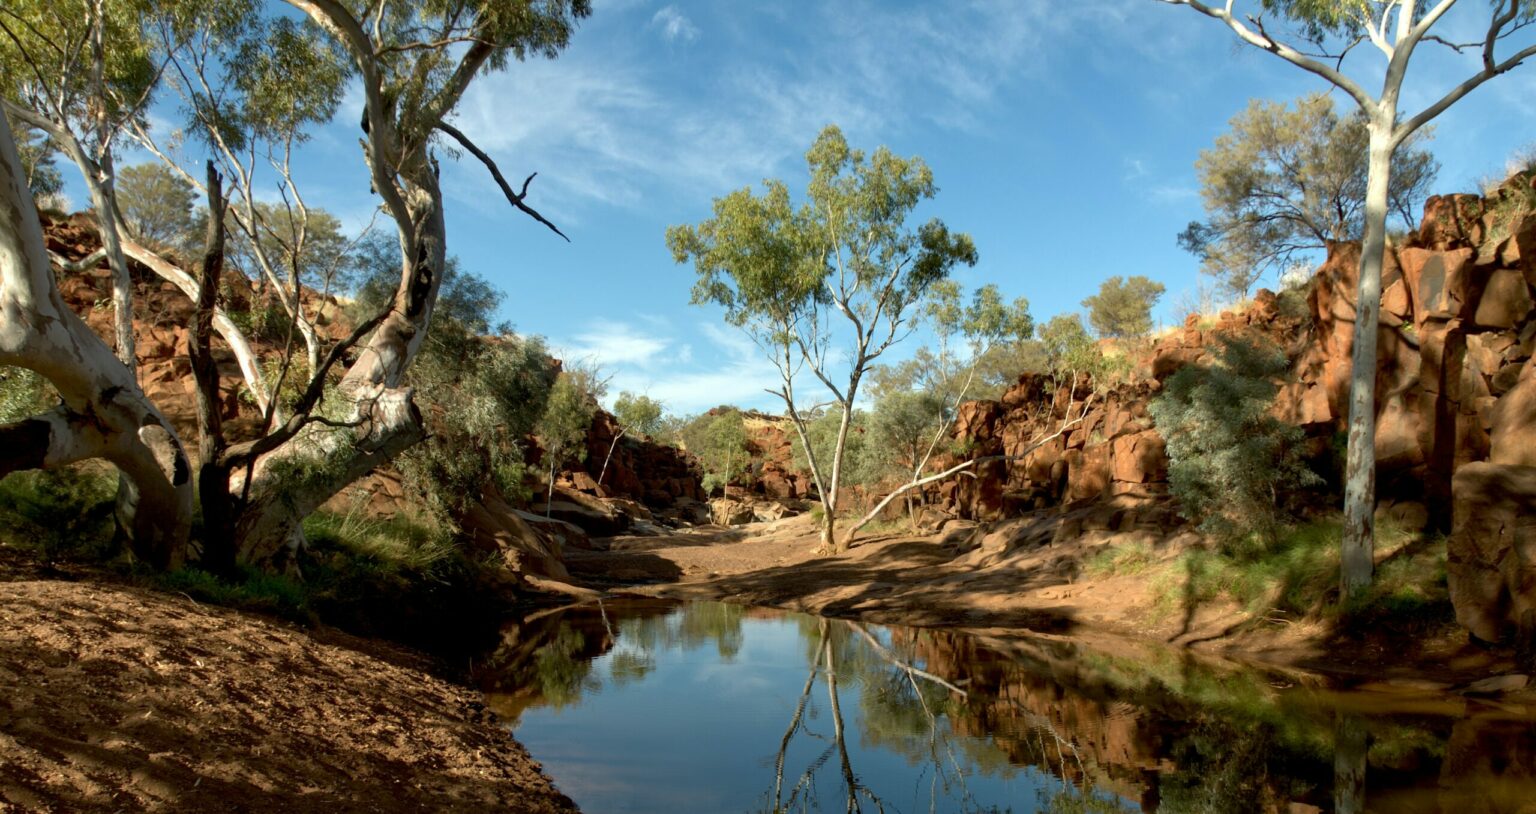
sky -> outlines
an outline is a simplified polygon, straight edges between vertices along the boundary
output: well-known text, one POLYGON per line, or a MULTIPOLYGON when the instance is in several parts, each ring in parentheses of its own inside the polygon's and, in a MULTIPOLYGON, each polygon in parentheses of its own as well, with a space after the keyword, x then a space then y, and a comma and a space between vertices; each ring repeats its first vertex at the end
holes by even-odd
MULTIPOLYGON (((981 262, 955 274, 966 289, 995 282, 1008 298, 1027 297, 1036 320, 1082 310, 1081 301, 1112 275, 1152 277, 1168 289, 1154 317, 1173 322, 1177 301, 1201 283, 1197 260, 1177 247, 1175 235, 1203 215, 1193 163, 1252 97, 1286 100, 1329 88, 1322 80, 1239 42, 1219 22, 1156 0, 971 0, 967 2, 716 2, 599 0, 558 60, 530 60, 478 78, 452 120, 516 180, 537 171, 528 201, 571 237, 569 244, 510 207, 482 166, 467 155, 443 168, 450 253, 506 293, 500 315, 520 332, 543 335, 563 359, 596 361, 611 378, 609 400, 622 391, 650 394, 681 415, 726 403, 781 412, 771 395, 777 374, 747 337, 724 323, 719 308, 690 305, 693 267, 675 263, 665 245, 665 228, 707 219, 714 198, 773 177, 803 190, 806 150, 824 125, 837 123, 855 147, 923 157, 940 191, 914 214, 913 225, 935 216, 974 238, 981 262)), ((1437 192, 1474 191, 1480 178, 1501 172, 1511 154, 1536 142, 1536 65, 1527 65, 1477 91, 1439 118, 1430 147, 1442 165, 1437 192)), ((375 208, 358 145, 359 94, 353 92, 331 124, 315 133, 295 162, 308 198, 357 228, 375 208)), ((1416 111, 1473 70, 1473 60, 1427 45, 1410 70, 1403 109, 1416 111)), ((1467 0, 1440 26, 1450 36, 1473 34, 1488 4, 1467 0)), ((1382 55, 1364 46, 1349 56, 1344 69, 1378 88, 1382 55)), ((897 359, 915 349, 918 335, 893 355, 897 359)))

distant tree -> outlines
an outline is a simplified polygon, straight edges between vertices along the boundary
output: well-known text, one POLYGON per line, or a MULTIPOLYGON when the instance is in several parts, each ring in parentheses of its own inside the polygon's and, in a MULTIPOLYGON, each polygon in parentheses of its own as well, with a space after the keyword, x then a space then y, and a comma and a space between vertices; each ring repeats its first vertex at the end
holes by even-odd
POLYGON ((1039 331, 1039 341, 1046 370, 1058 386, 1067 383, 1076 373, 1093 372, 1101 356, 1096 343, 1083 325, 1081 318, 1078 314, 1060 314, 1051 318, 1039 331))
POLYGON ((1256 542, 1261 548, 1272 543, 1287 516, 1288 500, 1296 490, 1322 482, 1303 462, 1303 431, 1274 417, 1271 412, 1278 388, 1274 382, 1288 371, 1288 361, 1282 352, 1241 339, 1223 338, 1214 365, 1188 365, 1169 378, 1150 408, 1157 429, 1165 439, 1170 462, 1169 481, 1184 516, 1232 549, 1256 542))
POLYGON ((692 301, 723 306, 728 322, 750 333, 778 368, 782 385, 777 392, 808 456, 808 466, 823 503, 822 548, 840 551, 846 546, 835 534, 846 445, 862 382, 878 358, 907 335, 919 317, 919 305, 932 285, 948 277, 955 264, 975 264, 977 251, 968 235, 953 233, 938 219, 914 229, 906 221, 919 204, 937 193, 930 168, 919 158, 902 158, 882 147, 870 155, 851 148, 837 126, 826 127, 806 155, 810 177, 805 204, 793 207, 785 184, 771 180, 761 197, 744 188, 714 201, 714 217, 695 226, 676 226, 667 231, 668 244, 679 263, 693 261, 698 275, 692 301), (840 414, 838 438, 824 461, 809 444, 803 407, 794 393, 794 377, 803 365, 827 388, 840 414), (832 350, 837 325, 842 325, 846 346, 832 350))
POLYGON ((153 249, 181 248, 198 239, 194 214, 197 196, 195 187, 178 174, 159 163, 145 163, 124 167, 118 171, 116 191, 121 215, 132 236, 153 249))
POLYGON ((1122 277, 1117 275, 1105 280, 1101 285, 1099 293, 1082 300, 1083 306, 1089 309, 1089 322, 1100 336, 1124 339, 1145 337, 1152 329, 1151 310, 1165 291, 1164 286, 1143 276, 1122 277))
POLYGON ((655 435, 661 430, 664 405, 644 394, 638 395, 623 390, 615 401, 613 414, 621 430, 615 435, 611 442, 597 481, 601 485, 615 449, 620 440, 631 432, 643 436, 655 435))
POLYGON ((664 403, 643 394, 638 395, 625 391, 620 393, 614 404, 614 414, 619 423, 627 431, 642 435, 655 435, 661 430, 664 403))
MULTIPOLYGON (((937 352, 921 352, 900 367, 913 368, 906 391, 877 387, 876 415, 871 424, 876 439, 868 445, 880 453, 868 456, 867 468, 875 470, 875 459, 883 459, 899 468, 908 482, 890 493, 847 532, 849 540, 895 499, 934 481, 922 475, 943 440, 950 435, 961 404, 972 397, 984 364, 994 347, 1027 341, 1035 328, 1027 300, 1021 297, 1005 304, 996 285, 983 285, 973 293, 970 303, 962 305, 959 286, 946 279, 933 285, 924 312, 937 340, 937 352), (923 430, 917 430, 918 412, 925 408, 929 411, 923 430), (913 445, 913 436, 917 431, 926 437, 926 443, 913 445), (964 344, 964 353, 954 346, 964 344)), ((913 515, 909 499, 909 518, 913 515)))
POLYGON ((28 187, 35 198, 40 201, 57 196, 63 192, 63 177, 57 166, 57 151, 44 134, 31 127, 21 126, 14 133, 17 148, 28 187))
POLYGON ((1529 42, 1530 25, 1536 17, 1536 4, 1526 0, 1492 0, 1486 12, 1473 11, 1464 30, 1475 32, 1467 42, 1437 26, 1458 0, 1338 0, 1263 0, 1238 7, 1236 0, 1214 5, 1196 0, 1160 0, 1175 5, 1183 5, 1225 26, 1240 40, 1284 60, 1332 84, 1354 101, 1366 118, 1367 179, 1359 279, 1353 335, 1345 494, 1345 531, 1341 544, 1341 592, 1348 596, 1370 585, 1374 566, 1375 436, 1378 326, 1394 156, 1412 136, 1474 90, 1536 55, 1536 45, 1529 42), (1413 55, 1424 42, 1479 55, 1480 59, 1462 64, 1471 68, 1437 97, 1404 94, 1403 87, 1413 55), (1366 42, 1384 58, 1384 64, 1364 69, 1359 80, 1344 72, 1349 54, 1369 53, 1366 42), (1296 25, 1299 47, 1281 38, 1282 19, 1296 25), (1402 110, 1403 99, 1429 99, 1415 114, 1402 110), (1373 96, 1365 83, 1380 82, 1380 92, 1373 96), (1272 13, 1281 19, 1264 23, 1263 13, 1272 13))
MULTIPOLYGON (((883 451, 875 448, 870 431, 871 416, 866 410, 856 410, 852 417, 849 430, 844 441, 844 486, 864 486, 877 482, 885 471, 882 465, 883 451)), ((822 412, 807 422, 807 435, 812 453, 822 460, 829 459, 839 438, 842 422, 840 411, 828 410, 822 412)), ((792 448, 792 462, 797 469, 808 470, 810 457, 802 446, 792 448)))
POLYGON ((543 413, 535 424, 535 431, 544 450, 548 477, 548 494, 546 508, 546 517, 550 513, 556 474, 562 464, 571 459, 584 459, 586 452, 585 440, 597 407, 595 399, 584 386, 579 375, 566 371, 560 373, 550 391, 543 413))
POLYGON ((712 492, 715 485, 722 487, 724 497, 729 497, 729 484, 744 468, 747 461, 748 440, 742 414, 733 408, 721 412, 708 420, 703 429, 702 444, 697 453, 703 463, 705 471, 704 485, 707 492, 712 492))
MULTIPOLYGON (((1364 204, 1368 173, 1367 150, 1369 139, 1364 114, 1340 116, 1330 95, 1319 92, 1299 99, 1292 105, 1257 98, 1229 122, 1230 129, 1201 153, 1196 165, 1208 221, 1192 223, 1179 237, 1180 246, 1202 258, 1202 270, 1219 280, 1233 295, 1244 299, 1253 285, 1272 269, 1281 271, 1297 261, 1298 253, 1325 248, 1330 241, 1360 240, 1364 230, 1364 204)), ((1439 166, 1429 151, 1415 148, 1428 137, 1425 131, 1408 138, 1394 155, 1388 201, 1391 213, 1404 228, 1412 228, 1439 166)))

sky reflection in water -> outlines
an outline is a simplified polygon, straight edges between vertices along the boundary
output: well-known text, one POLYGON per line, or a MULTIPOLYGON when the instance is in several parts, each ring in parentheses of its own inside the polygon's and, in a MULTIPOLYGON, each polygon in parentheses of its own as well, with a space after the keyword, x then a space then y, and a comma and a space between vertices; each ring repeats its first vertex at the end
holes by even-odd
POLYGON ((1269 811, 1520 812, 1536 795, 1536 729, 1529 711, 1440 698, 1397 699, 1294 685, 1290 678, 1194 661, 1176 652, 1152 648, 1108 655, 1054 640, 984 641, 954 632, 879 627, 716 603, 629 602, 547 612, 507 626, 499 649, 480 663, 479 676, 493 706, 560 787, 587 812, 954 812, 1269 811))

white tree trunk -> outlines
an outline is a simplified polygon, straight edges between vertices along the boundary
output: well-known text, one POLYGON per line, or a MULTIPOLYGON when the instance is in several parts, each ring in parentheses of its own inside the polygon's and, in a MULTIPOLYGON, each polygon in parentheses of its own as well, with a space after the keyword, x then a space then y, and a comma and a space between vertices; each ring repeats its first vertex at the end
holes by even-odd
POLYGON ((301 520, 346 486, 426 437, 410 388, 404 385, 404 374, 425 338, 445 265, 445 226, 437 181, 423 149, 414 159, 411 172, 403 178, 405 197, 416 231, 405 239, 418 248, 405 256, 393 307, 336 388, 335 396, 346 400, 352 428, 311 427, 257 462, 247 504, 240 507, 242 518, 237 525, 237 552, 241 562, 263 566, 278 564, 302 543, 301 520))
POLYGON ((138 557, 157 567, 176 568, 184 561, 192 514, 193 489, 189 464, 175 430, 142 392, 131 370, 65 305, 54 281, 40 225, 6 117, 0 114, 0 363, 30 368, 44 375, 60 394, 62 404, 53 411, 0 429, 4 452, 0 472, 26 468, 50 468, 86 458, 103 457, 118 465, 126 487, 119 496, 118 521, 138 557))
POLYGON ((1393 115, 1381 114, 1370 125, 1370 147, 1364 233, 1356 301, 1350 389, 1345 492, 1345 523, 1341 549, 1341 595, 1345 598, 1371 584, 1373 567, 1373 521, 1375 497, 1375 395, 1381 280, 1386 244, 1386 224, 1391 167, 1393 115))
POLYGON ((602 486, 605 475, 617 445, 627 432, 627 428, 621 428, 620 432, 613 438, 603 464, 601 468, 599 477, 597 481, 598 486, 602 486))
POLYGON ((834 451, 828 494, 823 495, 824 518, 821 539, 821 548, 836 553, 846 551, 848 540, 837 540, 835 531, 843 464, 845 460, 847 439, 851 426, 856 396, 865 360, 861 349, 858 363, 851 374, 846 396, 841 405, 842 413, 834 451))
MULTIPOLYGON (((259 366, 259 360, 243 333, 222 308, 216 308, 213 317, 213 327, 225 341, 236 359, 247 387, 251 392, 259 410, 265 413, 268 407, 270 396, 259 366)), ((199 297, 199 285, 191 275, 146 247, 131 240, 124 240, 122 246, 125 254, 148 268, 163 279, 173 284, 195 303, 199 297)))

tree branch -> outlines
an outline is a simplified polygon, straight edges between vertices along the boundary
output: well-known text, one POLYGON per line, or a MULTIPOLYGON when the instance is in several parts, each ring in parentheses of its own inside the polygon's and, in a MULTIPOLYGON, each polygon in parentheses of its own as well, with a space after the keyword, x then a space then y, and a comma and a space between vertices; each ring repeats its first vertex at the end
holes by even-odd
POLYGON ((455 127, 445 122, 438 122, 435 127, 450 136, 484 164, 510 203, 569 242, 570 238, 551 222, 535 210, 524 203, 529 185, 537 173, 530 174, 525 180, 520 193, 514 193, 493 159, 476 145, 462 132, 455 127))

